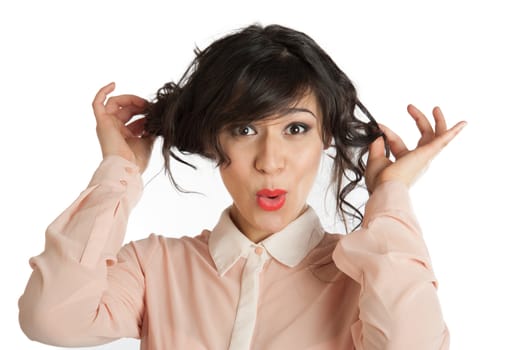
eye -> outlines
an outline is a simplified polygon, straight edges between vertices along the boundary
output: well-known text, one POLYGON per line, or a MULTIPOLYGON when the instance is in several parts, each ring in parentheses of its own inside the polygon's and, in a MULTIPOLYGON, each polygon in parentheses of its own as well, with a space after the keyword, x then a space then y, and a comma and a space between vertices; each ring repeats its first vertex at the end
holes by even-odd
POLYGON ((253 127, 249 125, 244 125, 246 126, 242 126, 234 128, 233 133, 234 135, 239 136, 246 136, 255 135, 256 133, 256 132, 253 127))
POLYGON ((300 123, 293 123, 286 127, 286 134, 294 135, 297 134, 306 133, 310 128, 310 127, 304 124, 300 123))

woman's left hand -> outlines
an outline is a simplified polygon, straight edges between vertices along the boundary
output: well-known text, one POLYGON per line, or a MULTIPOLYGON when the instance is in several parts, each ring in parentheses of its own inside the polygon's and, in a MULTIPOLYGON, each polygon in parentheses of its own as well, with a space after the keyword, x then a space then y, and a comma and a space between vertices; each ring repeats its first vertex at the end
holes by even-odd
POLYGON ((433 108, 433 115, 435 123, 434 129, 425 115, 415 107, 410 104, 407 109, 409 113, 413 118, 421 134, 421 138, 418 142, 417 147, 413 150, 408 150, 401 138, 391 130, 385 126, 379 125, 386 137, 395 160, 396 161, 392 161, 385 156, 384 140, 381 136, 371 144, 369 148, 369 153, 365 175, 366 186, 371 194, 381 184, 388 181, 395 180, 400 181, 409 187, 426 168, 431 161, 461 130, 467 124, 463 120, 447 130, 445 119, 439 107, 433 108))

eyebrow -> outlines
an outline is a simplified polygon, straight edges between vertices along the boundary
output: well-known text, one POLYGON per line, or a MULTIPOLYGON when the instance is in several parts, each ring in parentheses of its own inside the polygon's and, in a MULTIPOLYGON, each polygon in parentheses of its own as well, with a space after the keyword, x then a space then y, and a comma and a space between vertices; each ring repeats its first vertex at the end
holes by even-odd
POLYGON ((318 118, 313 112, 308 109, 304 108, 300 108, 292 107, 290 108, 286 108, 284 109, 282 114, 281 115, 293 114, 294 113, 299 113, 303 112, 311 114, 314 118, 318 119, 318 118))

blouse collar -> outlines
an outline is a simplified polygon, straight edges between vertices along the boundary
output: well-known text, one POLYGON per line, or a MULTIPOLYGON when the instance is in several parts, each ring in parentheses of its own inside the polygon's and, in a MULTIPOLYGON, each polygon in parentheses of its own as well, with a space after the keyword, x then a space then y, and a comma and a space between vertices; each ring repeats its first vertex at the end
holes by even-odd
POLYGON ((235 225, 231 219, 229 213, 229 208, 225 209, 222 213, 218 223, 212 231, 209 240, 209 251, 213 259, 219 275, 222 276, 237 262, 240 257, 246 257, 250 249, 258 246, 263 247, 272 257, 288 267, 294 267, 304 259, 308 254, 322 239, 324 235, 324 231, 317 215, 310 205, 306 211, 282 230, 271 235, 257 244, 249 240, 235 225))

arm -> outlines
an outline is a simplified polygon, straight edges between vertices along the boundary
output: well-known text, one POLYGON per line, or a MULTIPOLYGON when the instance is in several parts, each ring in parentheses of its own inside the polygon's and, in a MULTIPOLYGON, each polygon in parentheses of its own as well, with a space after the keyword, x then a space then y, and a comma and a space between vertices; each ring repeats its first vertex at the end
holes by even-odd
POLYGON ((29 260, 33 271, 25 291, 19 301, 21 327, 29 338, 53 345, 70 346, 100 344, 119 337, 139 337, 140 321, 142 317, 142 304, 143 284, 141 270, 136 256, 131 249, 125 249, 116 257, 124 238, 129 213, 140 197, 142 185, 138 167, 126 160, 114 155, 104 159, 87 187, 69 208, 54 220, 46 230, 46 245, 43 253, 29 260))
POLYGON ((338 267, 361 285, 361 292, 359 300, 359 319, 351 328, 356 348, 362 350, 384 349, 401 350, 449 350, 449 333, 443 320, 436 292, 437 282, 431 267, 431 262, 417 222, 411 208, 408 192, 409 187, 433 159, 460 131, 467 124, 461 121, 448 130, 443 114, 437 106, 433 111, 435 126, 434 130, 424 114, 410 104, 408 110, 422 135, 415 150, 408 150, 401 138, 385 126, 380 126, 396 160, 388 159, 384 151, 384 139, 380 137, 370 145, 365 178, 371 196, 367 205, 362 228, 341 240, 335 249, 333 257, 338 267))
POLYGON ((359 283, 361 287, 359 302, 359 320, 351 326, 351 330, 357 350, 388 349, 413 350, 445 350, 449 348, 449 332, 443 319, 438 298, 436 292, 437 282, 432 269, 429 255, 418 224, 413 214, 406 186, 399 182, 393 181, 381 184, 371 196, 366 208, 364 221, 361 229, 346 236, 338 243, 333 254, 333 258, 338 268, 359 283))
POLYGON ((106 99, 116 86, 112 83, 99 90, 92 103, 97 124, 97 133, 103 156, 103 160, 86 189, 71 206, 64 211, 47 229, 44 253, 29 260, 33 271, 24 293, 19 301, 19 315, 20 325, 29 338, 56 345, 69 346, 100 344, 119 337, 138 337, 142 318, 144 281, 138 255, 131 243, 117 255, 123 241, 127 222, 130 212, 138 200, 142 191, 141 174, 147 165, 153 144, 154 137, 144 133, 144 117, 131 122, 133 116, 141 113, 146 105, 146 101, 134 95, 120 95, 106 99))

